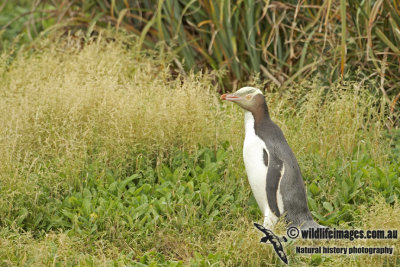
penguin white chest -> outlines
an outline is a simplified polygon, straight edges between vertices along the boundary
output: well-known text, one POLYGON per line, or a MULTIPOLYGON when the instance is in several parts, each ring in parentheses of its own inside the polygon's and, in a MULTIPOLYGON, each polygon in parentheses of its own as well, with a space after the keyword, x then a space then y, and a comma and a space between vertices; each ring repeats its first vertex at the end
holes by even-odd
POLYGON ((252 191, 257 202, 259 207, 264 214, 267 215, 269 207, 267 201, 266 183, 268 167, 264 165, 264 154, 263 150, 265 149, 268 154, 268 151, 265 144, 263 140, 258 137, 255 133, 254 126, 254 119, 253 115, 249 112, 245 112, 245 137, 243 149, 243 157, 246 170, 248 178, 252 191))
POLYGON ((267 186, 267 176, 268 168, 264 162, 264 149, 269 157, 269 152, 264 141, 255 134, 254 123, 254 118, 250 111, 245 113, 245 137, 243 151, 244 162, 250 186, 258 205, 264 216, 264 227, 271 228, 275 225, 278 220, 278 218, 271 210, 268 202, 266 186, 267 186))

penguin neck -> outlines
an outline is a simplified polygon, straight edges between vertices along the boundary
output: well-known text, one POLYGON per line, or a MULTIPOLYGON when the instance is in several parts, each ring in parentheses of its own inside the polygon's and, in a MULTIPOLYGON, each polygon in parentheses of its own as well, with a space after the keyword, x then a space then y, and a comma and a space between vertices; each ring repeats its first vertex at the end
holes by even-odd
POLYGON ((270 118, 268 108, 265 102, 265 100, 263 96, 262 101, 253 111, 252 109, 252 114, 254 118, 254 121, 255 125, 259 125, 264 122, 270 120, 270 118))
POLYGON ((246 133, 250 131, 253 131, 262 124, 266 123, 271 120, 270 119, 270 118, 267 105, 266 104, 264 100, 263 103, 258 104, 256 108, 251 110, 251 111, 246 110, 245 113, 245 125, 246 133))

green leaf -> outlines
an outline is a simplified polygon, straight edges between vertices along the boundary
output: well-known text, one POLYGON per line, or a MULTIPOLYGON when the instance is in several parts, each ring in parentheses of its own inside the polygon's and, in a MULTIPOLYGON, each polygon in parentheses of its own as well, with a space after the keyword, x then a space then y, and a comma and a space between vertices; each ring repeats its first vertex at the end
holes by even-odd
POLYGON ((309 188, 311 193, 315 196, 320 192, 320 190, 314 182, 312 182, 309 188))
POLYGON ((89 198, 85 198, 82 203, 83 211, 85 215, 90 215, 91 211, 91 200, 89 198))
POLYGON ((328 212, 332 212, 333 210, 333 206, 328 202, 323 202, 323 206, 328 212))

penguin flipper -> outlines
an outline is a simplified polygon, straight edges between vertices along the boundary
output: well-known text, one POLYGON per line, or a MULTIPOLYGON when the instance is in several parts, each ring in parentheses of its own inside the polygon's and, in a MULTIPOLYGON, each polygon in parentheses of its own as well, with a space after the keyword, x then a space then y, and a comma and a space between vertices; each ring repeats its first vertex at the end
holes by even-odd
POLYGON ((266 179, 266 186, 267 198, 268 204, 272 212, 279 218, 281 214, 280 213, 277 201, 278 189, 279 183, 283 175, 284 167, 283 161, 276 156, 274 155, 269 155, 269 161, 267 174, 266 179))

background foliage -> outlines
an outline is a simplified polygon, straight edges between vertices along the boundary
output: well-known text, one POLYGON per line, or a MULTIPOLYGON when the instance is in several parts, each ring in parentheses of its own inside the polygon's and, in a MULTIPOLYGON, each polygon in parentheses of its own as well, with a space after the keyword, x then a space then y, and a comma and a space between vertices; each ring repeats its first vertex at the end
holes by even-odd
POLYGON ((217 1, 161 0, 157 1, 103 0, 68 1, 64 0, 6 1, 0 6, 2 10, 0 20, 5 24, 1 29, 6 32, 3 37, 9 40, 23 29, 31 39, 41 31, 48 31, 53 28, 82 29, 89 35, 99 28, 113 26, 119 29, 123 28, 139 37, 139 46, 173 53, 175 66, 181 71, 209 67, 216 70, 227 70, 227 75, 222 78, 228 88, 239 86, 254 73, 260 73, 273 83, 283 88, 316 73, 322 74, 327 82, 331 83, 346 74, 361 68, 363 75, 360 79, 379 81, 376 86, 383 95, 385 100, 395 105, 399 97, 400 30, 400 4, 398 0, 358 1, 331 0, 327 1, 314 0, 310 1, 261 1, 251 0, 231 2, 227 0, 217 1))
MULTIPOLYGON (((399 90, 398 85, 398 1, 302 1, 298 2, 226 1, 74 1, 64 0, 6 1, 0 3, 1 52, 0 63, 0 265, 11 266, 75 265, 194 266, 261 266, 282 264, 270 246, 259 244, 260 234, 251 224, 263 219, 248 184, 242 160, 243 124, 242 111, 237 106, 219 101, 218 92, 234 89, 242 84, 264 88, 272 118, 282 129, 298 160, 306 186, 309 206, 316 220, 329 227, 367 229, 399 229, 400 161, 400 131, 396 127, 399 90)), ((376 256, 300 255, 295 253, 295 245, 316 246, 311 241, 300 240, 284 246, 292 266, 394 266, 400 264, 399 240, 360 241, 356 242, 335 241, 318 244, 330 246, 394 247, 394 256, 376 256)), ((275 232, 286 234, 279 224, 275 232)))

